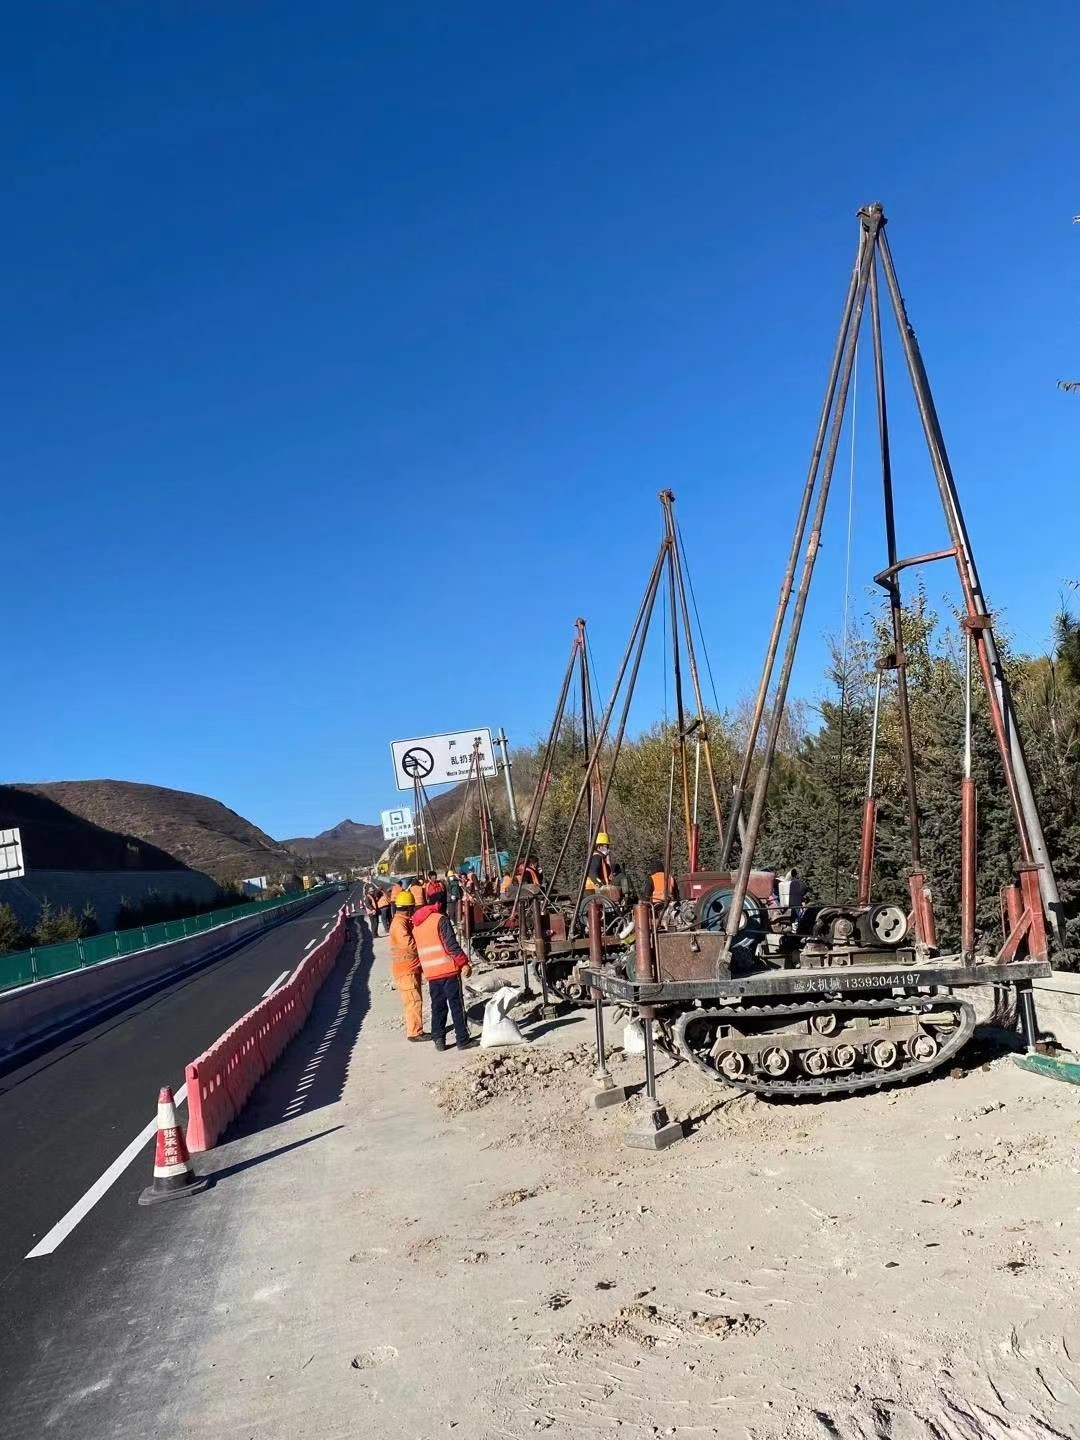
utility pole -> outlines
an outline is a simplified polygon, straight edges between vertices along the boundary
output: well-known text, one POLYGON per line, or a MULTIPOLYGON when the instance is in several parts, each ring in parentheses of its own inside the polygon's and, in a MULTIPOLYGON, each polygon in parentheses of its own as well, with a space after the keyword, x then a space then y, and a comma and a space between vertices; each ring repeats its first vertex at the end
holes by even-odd
POLYGON ((511 823, 516 831, 518 827, 518 818, 512 782, 512 767, 508 754, 508 739, 505 734, 504 728, 500 726, 496 741, 502 751, 502 765, 507 794, 511 823))

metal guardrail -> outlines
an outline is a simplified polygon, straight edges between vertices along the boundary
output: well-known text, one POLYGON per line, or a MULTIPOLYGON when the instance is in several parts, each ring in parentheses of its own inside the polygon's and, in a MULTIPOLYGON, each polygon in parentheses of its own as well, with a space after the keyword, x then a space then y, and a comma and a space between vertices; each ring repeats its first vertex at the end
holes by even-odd
POLYGON ((184 939, 254 915, 269 914, 300 899, 319 897, 332 892, 333 886, 322 886, 306 891, 298 891, 270 900, 258 900, 181 919, 166 921, 47 946, 35 946, 27 950, 0 956, 0 992, 83 969, 173 941, 184 939))

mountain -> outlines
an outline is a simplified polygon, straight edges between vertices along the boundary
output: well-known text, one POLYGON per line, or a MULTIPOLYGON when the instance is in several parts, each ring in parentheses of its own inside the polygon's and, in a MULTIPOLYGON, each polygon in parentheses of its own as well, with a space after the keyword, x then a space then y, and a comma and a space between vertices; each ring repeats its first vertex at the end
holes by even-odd
POLYGON ((314 837, 296 837, 280 842, 296 855, 314 862, 331 862, 369 865, 381 855, 386 845, 380 825, 363 824, 347 819, 314 837))
POLYGON ((70 871, 170 871, 183 868, 180 861, 163 850, 128 833, 105 828, 73 812, 45 794, 26 787, 0 785, 0 829, 19 828, 24 861, 28 869, 70 871))
MULTIPOLYGON (((151 846, 183 865, 203 872, 222 882, 264 874, 277 875, 296 873, 297 855, 232 810, 211 797, 145 784, 113 780, 86 780, 17 785, 9 788, 45 798, 93 825, 151 846)), ((102 868, 117 868, 104 852, 102 868)))

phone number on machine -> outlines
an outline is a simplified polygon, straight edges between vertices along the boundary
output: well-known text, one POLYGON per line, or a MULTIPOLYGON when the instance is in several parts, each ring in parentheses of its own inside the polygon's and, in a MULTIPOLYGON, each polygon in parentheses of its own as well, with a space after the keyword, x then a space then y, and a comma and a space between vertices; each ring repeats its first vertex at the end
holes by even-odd
POLYGON ((840 977, 833 975, 826 977, 810 977, 792 982, 792 990, 796 993, 827 992, 839 990, 884 989, 900 986, 913 986, 919 983, 920 978, 917 972, 893 972, 885 974, 863 975, 853 975, 849 977, 840 977))

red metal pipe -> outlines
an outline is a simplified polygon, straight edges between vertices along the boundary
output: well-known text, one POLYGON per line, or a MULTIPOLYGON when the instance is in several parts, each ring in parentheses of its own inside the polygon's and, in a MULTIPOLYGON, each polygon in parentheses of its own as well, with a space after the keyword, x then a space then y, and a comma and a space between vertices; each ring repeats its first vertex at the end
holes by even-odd
POLYGON ((975 780, 966 776, 962 781, 961 803, 961 950, 965 956, 971 956, 975 949, 977 849, 977 794, 975 780))
POLYGON ((1048 951, 1046 927, 1039 881, 1040 865, 1032 864, 1019 866, 1020 888, 1029 920, 1029 927, 1027 933, 1027 947, 1029 956, 1033 959, 1046 961, 1049 957, 1048 951))
POLYGON ((653 912, 649 901, 637 902, 634 908, 635 942, 635 979, 639 982, 656 980, 656 975, 652 943, 653 912))
POLYGON ((867 796, 864 802, 860 851, 858 905, 865 906, 870 903, 870 899, 876 830, 877 804, 875 797, 867 796))
POLYGON ((916 937, 932 950, 937 948, 936 924, 930 891, 926 884, 926 873, 921 870, 909 871, 909 886, 916 937))
POLYGON ((1009 942, 1022 923, 1024 907, 1019 885, 1011 883, 1002 887, 1001 895, 1004 903, 1003 927, 1003 940, 1005 948, 999 958, 1012 959, 1015 952, 1015 945, 1010 949, 1009 942))
POLYGON ((602 966, 604 957, 603 946, 603 921, 602 908, 598 900, 592 900, 587 907, 587 925, 590 963, 595 969, 602 966))

